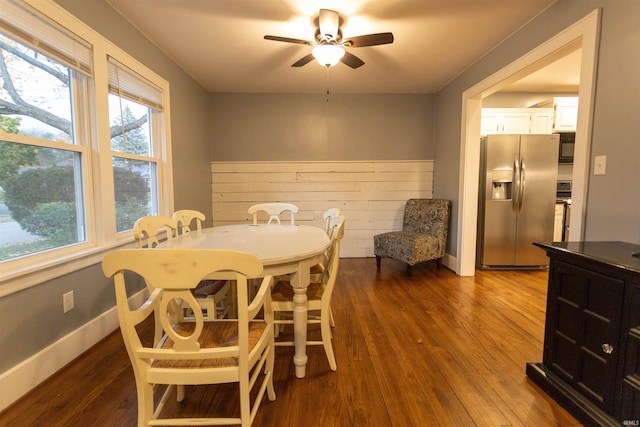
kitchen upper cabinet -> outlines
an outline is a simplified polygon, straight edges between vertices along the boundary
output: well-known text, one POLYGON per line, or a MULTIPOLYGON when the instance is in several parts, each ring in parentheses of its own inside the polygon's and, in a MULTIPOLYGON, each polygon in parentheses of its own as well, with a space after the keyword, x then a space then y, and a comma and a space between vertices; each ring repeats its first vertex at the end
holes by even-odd
POLYGON ((544 111, 535 111, 531 113, 531 122, 530 133, 535 134, 548 134, 553 133, 553 112, 549 109, 544 109, 540 108, 534 110, 546 110, 544 111))
POLYGON ((481 135, 505 133, 510 134, 516 134, 529 133, 531 117, 529 113, 520 109, 496 109, 490 108, 488 109, 482 109, 481 124, 481 135))
POLYGON ((483 108, 481 118, 481 135, 498 134, 522 134, 537 133, 546 134, 551 133, 553 118, 553 110, 549 108, 483 108))
POLYGON ((578 99, 577 97, 562 97, 558 98, 554 98, 554 117, 553 132, 575 132, 577 125, 578 99))
POLYGON ((552 132, 575 132, 577 127, 578 97, 554 97, 554 98, 546 100, 537 104, 536 107, 549 108, 549 107, 553 108, 553 121, 552 132))

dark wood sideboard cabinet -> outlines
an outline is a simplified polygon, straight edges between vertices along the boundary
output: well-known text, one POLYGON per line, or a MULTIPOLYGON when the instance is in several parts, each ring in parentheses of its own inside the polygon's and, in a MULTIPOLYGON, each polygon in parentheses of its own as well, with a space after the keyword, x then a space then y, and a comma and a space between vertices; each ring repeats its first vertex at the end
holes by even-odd
POLYGON ((586 426, 601 426, 640 425, 640 259, 632 254, 640 253, 640 246, 623 242, 555 242, 534 244, 546 251, 550 259, 545 330, 542 363, 527 363, 526 375, 586 426))

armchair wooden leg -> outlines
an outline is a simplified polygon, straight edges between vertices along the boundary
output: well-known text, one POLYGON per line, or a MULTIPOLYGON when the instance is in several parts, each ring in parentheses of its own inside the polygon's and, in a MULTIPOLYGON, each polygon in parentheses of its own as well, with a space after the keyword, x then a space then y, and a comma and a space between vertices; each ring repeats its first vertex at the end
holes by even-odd
POLYGON ((408 276, 412 276, 412 266, 409 264, 407 264, 406 275, 408 276))
POLYGON ((439 259, 436 259, 437 270, 441 270, 440 269, 442 262, 442 258, 437 258, 439 259))
POLYGON ((377 269, 380 269, 381 263, 381 258, 380 256, 376 256, 376 261, 377 269))

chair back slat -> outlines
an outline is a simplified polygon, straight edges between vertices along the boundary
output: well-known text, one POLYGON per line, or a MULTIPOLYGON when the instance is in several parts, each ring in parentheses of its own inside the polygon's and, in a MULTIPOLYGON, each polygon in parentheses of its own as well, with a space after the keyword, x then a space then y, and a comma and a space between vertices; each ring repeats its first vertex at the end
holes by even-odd
POLYGON ((139 248, 145 247, 150 248, 156 247, 160 242, 160 238, 163 232, 166 232, 166 239, 171 240, 175 235, 178 226, 176 221, 172 218, 161 216, 145 216, 140 218, 134 223, 133 232, 139 248))
POLYGON ((267 224, 271 224, 273 221, 280 225, 280 217, 282 213, 288 212, 290 215, 290 221, 291 225, 294 225, 294 221, 295 215, 298 211, 298 207, 289 203, 263 203, 251 206, 248 210, 248 213, 253 216, 252 218, 254 226, 258 224, 258 213, 263 212, 269 215, 267 222, 267 224))
POLYGON ((323 213, 323 218, 325 221, 325 230, 330 238, 332 238, 332 234, 333 226, 337 218, 340 214, 340 209, 336 208, 331 208, 323 213))
POLYGON ((195 210, 186 210, 178 210, 173 213, 172 218, 177 222, 178 234, 187 234, 193 231, 192 225, 195 221, 195 229, 199 232, 202 228, 202 222, 205 222, 206 217, 203 213, 195 210))

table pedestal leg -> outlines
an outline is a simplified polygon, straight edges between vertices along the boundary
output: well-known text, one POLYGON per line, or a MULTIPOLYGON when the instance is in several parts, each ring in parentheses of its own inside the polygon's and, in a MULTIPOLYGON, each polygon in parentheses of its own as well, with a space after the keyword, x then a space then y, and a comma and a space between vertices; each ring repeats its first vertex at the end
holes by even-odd
POLYGON ((293 301, 293 316, 294 336, 295 352, 293 360, 295 367, 295 373, 297 378, 304 378, 308 359, 306 353, 307 331, 307 320, 308 312, 306 291, 309 284, 310 276, 310 267, 305 263, 301 263, 298 272, 292 276, 292 283, 294 292, 293 301))
POLYGON ((306 353, 307 327, 307 308, 306 306, 307 298, 305 290, 297 288, 293 290, 295 293, 293 299, 294 304, 293 311, 294 334, 295 348, 294 361, 296 377, 299 378, 304 378, 305 374, 306 366, 308 359, 306 353))

